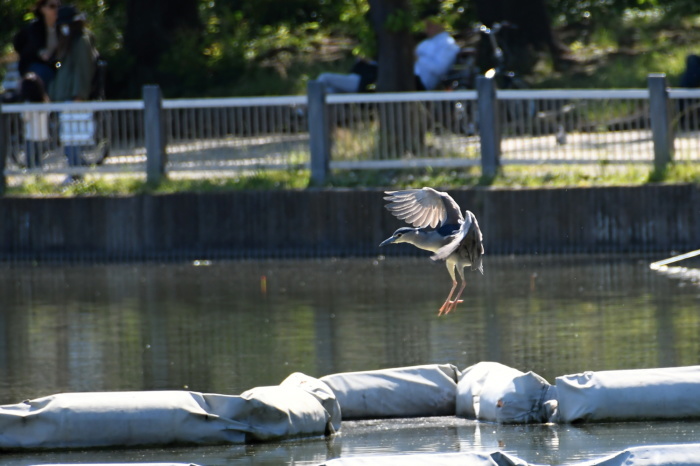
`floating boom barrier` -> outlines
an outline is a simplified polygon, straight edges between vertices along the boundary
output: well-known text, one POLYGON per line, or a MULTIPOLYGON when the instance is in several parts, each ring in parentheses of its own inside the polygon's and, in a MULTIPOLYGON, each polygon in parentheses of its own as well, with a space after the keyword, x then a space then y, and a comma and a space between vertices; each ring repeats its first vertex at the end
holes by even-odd
MULTIPOLYGON (((624 422, 700 419, 700 366, 585 372, 557 377, 553 385, 533 372, 523 372, 496 362, 480 362, 461 371, 451 364, 413 366, 370 371, 338 373, 318 378, 299 373, 292 374, 278 385, 254 388, 237 395, 209 394, 181 390, 157 391, 63 393, 0 407, 0 451, 156 446, 177 444, 204 445, 269 442, 292 438, 330 437, 341 431, 342 420, 443 416, 457 416, 478 421, 505 424, 624 422)), ((328 466, 432 464, 528 465, 499 451, 486 454, 482 452, 428 455, 380 456, 339 458, 327 461, 328 466)), ((634 447, 599 462, 587 462, 586 465, 700 465, 700 443, 653 447, 634 447)))

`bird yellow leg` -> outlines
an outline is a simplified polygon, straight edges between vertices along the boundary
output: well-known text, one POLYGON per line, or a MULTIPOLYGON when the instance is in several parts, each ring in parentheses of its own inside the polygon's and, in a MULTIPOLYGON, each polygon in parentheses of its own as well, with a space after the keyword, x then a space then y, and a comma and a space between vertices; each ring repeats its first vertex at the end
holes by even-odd
POLYGON ((457 286, 458 282, 455 280, 453 280, 453 285, 449 293, 447 298, 439 310, 439 312, 438 316, 440 316, 449 312, 453 303, 451 300, 451 298, 457 286))
MULTIPOLYGON (((448 314, 448 313, 456 308, 458 304, 464 301, 459 299, 466 286, 466 281, 462 281, 462 283, 454 299, 455 300, 450 301, 445 303, 448 307, 444 310, 444 314, 448 314)), ((453 293, 450 293, 450 297, 451 295, 453 293)), ((445 305, 442 306, 445 307, 445 305)), ((453 289, 454 291, 454 286, 453 289)), ((442 311, 442 307, 441 310, 442 311)))

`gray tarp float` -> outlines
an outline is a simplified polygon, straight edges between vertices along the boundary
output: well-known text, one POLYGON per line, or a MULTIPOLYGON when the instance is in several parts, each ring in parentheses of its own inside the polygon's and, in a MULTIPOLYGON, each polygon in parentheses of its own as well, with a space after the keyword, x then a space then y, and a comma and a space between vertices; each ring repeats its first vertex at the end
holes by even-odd
POLYGON ((589 372, 579 374, 557 377, 556 381, 558 404, 558 415, 553 418, 554 421, 566 423, 582 422, 653 420, 700 418, 700 366, 685 367, 589 372))
POLYGON ((700 465, 700 444, 677 444, 673 445, 647 446, 630 448, 602 459, 580 464, 579 466, 696 466, 700 465))
POLYGON ((236 396, 177 391, 74 393, 60 394, 0 407, 0 449, 76 448, 114 446, 157 445, 178 443, 197 444, 242 443, 249 441, 266 441, 292 437, 321 436, 336 432, 340 427, 340 411, 332 391, 322 382, 302 374, 293 374, 278 386, 255 388, 236 396))
POLYGON ((454 365, 424 365, 372 371, 340 373, 323 377, 320 380, 326 383, 334 392, 340 405, 343 419, 358 419, 400 417, 441 416, 455 414, 456 389, 459 372, 454 365))
POLYGON ((326 462, 320 466, 394 466, 398 465, 423 466, 448 466, 452 465, 487 466, 527 466, 528 463, 500 452, 467 452, 465 453, 434 453, 407 455, 390 455, 364 456, 334 459, 326 462))
POLYGON ((462 372, 457 388, 456 415, 462 417, 504 423, 536 423, 547 422, 556 408, 556 390, 543 378, 532 372, 525 373, 496 362, 482 362, 469 367, 462 372))
MULTIPOLYGON (((341 458, 325 462, 321 466, 436 466, 441 465, 508 466, 526 466, 530 464, 517 458, 498 452, 485 453, 473 452, 471 453, 449 453, 441 454, 433 453, 406 455, 383 455, 341 458)), ((669 445, 638 447, 628 449, 601 459, 574 464, 573 466, 700 466, 700 444, 685 444, 683 445, 669 445)))

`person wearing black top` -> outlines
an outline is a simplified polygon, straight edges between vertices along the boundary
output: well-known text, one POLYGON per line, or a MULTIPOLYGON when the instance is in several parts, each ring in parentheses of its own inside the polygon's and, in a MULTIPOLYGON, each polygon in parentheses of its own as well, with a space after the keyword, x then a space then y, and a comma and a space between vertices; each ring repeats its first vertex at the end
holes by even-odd
POLYGON ((31 72, 36 74, 48 88, 56 73, 55 60, 54 58, 58 43, 58 36, 56 30, 56 22, 60 5, 59 0, 37 0, 33 9, 34 19, 16 34, 12 43, 19 56, 18 70, 21 76, 31 72))

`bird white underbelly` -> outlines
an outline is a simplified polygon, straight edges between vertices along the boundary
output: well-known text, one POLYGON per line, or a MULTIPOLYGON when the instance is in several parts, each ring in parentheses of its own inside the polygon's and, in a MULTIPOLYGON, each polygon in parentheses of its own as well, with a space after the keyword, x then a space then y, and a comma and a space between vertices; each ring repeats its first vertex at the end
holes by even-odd
POLYGON ((415 239, 413 244, 421 249, 427 250, 435 253, 441 248, 446 245, 451 241, 451 237, 446 237, 441 235, 436 231, 432 230, 421 234, 415 239))

